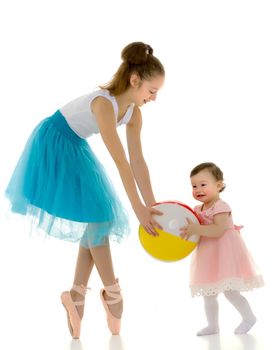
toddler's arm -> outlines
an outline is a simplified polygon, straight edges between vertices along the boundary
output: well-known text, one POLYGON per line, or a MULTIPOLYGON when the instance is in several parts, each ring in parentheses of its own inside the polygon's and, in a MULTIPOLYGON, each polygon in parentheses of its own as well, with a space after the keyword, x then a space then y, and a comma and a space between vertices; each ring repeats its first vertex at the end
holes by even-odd
POLYGON ((192 220, 187 219, 188 224, 180 229, 182 233, 181 232, 181 237, 187 240, 190 236, 194 235, 198 235, 212 238, 216 238, 220 236, 224 233, 227 228, 228 222, 227 224, 228 220, 229 213, 221 213, 214 215, 213 222, 213 224, 203 225, 196 224, 191 221, 192 220))

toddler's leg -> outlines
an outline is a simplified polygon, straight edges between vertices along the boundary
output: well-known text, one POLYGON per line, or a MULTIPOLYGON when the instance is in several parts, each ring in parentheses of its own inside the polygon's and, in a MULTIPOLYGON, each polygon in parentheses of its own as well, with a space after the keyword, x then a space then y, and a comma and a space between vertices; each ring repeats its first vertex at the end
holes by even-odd
POLYGON ((197 334, 198 336, 202 336, 207 335, 219 333, 218 316, 219 305, 218 304, 217 295, 213 296, 208 296, 204 297, 204 303, 205 311, 208 323, 208 327, 201 329, 197 334))
POLYGON ((234 333, 237 334, 243 334, 248 332, 256 322, 256 318, 252 311, 250 306, 246 298, 241 295, 240 292, 236 291, 226 291, 228 292, 224 292, 225 297, 229 300, 232 305, 236 308, 241 315, 243 319, 239 326, 235 329, 234 333))

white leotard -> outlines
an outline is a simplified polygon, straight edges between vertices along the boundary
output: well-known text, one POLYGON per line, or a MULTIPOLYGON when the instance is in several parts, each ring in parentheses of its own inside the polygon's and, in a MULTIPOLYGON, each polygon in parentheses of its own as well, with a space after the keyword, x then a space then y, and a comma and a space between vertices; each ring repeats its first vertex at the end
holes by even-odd
POLYGON ((118 111, 118 105, 116 100, 114 96, 110 95, 109 91, 104 89, 99 89, 87 94, 79 97, 71 101, 59 109, 62 114, 65 118, 67 122, 70 127, 76 134, 82 138, 87 138, 93 134, 99 133, 99 130, 95 115, 91 112, 91 103, 96 97, 101 96, 105 97, 112 103, 116 118, 116 126, 128 123, 132 115, 134 106, 133 104, 130 105, 122 119, 117 123, 118 111))

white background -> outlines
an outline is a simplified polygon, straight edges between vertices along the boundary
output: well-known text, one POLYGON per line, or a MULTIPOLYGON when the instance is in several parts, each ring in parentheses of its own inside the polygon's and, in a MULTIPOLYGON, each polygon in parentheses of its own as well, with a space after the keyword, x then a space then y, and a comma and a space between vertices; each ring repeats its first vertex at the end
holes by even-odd
MULTIPOLYGON (((189 171, 200 162, 212 161, 218 164, 224 172, 227 188, 221 197, 232 206, 235 223, 245 225, 242 234, 265 279, 266 287, 246 294, 259 320, 247 337, 233 337, 232 330, 239 322, 239 315, 221 298, 221 337, 196 338, 195 332, 205 324, 201 298, 192 299, 188 287, 189 257, 177 263, 167 264, 155 260, 145 254, 138 241, 138 224, 131 210, 116 169, 99 137, 94 135, 88 142, 108 171, 124 203, 131 212, 131 235, 121 246, 113 244, 112 249, 116 272, 120 279, 125 301, 122 337, 111 337, 106 328, 105 316, 97 295, 101 284, 95 270, 90 281, 92 292, 88 295, 81 342, 71 342, 66 325, 64 312, 59 301, 60 292, 71 287, 78 245, 52 240, 46 241, 36 237, 28 238, 28 225, 17 218, 7 219, 5 201, 1 200, 1 233, 0 259, 1 278, 0 297, 1 305, 0 350, 25 349, 79 350, 96 349, 122 350, 153 349, 271 349, 276 340, 277 326, 273 327, 272 315, 280 306, 276 296, 279 283, 279 166, 279 128, 276 123, 279 117, 280 67, 279 35, 280 31, 278 1, 178 1, 140 1, 38 0, 2 1, 0 11, 1 61, 0 70, 1 103, 0 154, 0 189, 3 193, 17 160, 32 129, 41 120, 72 99, 87 92, 111 79, 119 65, 121 48, 133 41, 143 41, 150 44, 166 68, 166 82, 156 101, 143 107, 143 148, 157 201, 170 199, 179 200, 194 206, 189 179, 189 171)), ((119 133, 125 144, 125 129, 120 127, 119 133)))

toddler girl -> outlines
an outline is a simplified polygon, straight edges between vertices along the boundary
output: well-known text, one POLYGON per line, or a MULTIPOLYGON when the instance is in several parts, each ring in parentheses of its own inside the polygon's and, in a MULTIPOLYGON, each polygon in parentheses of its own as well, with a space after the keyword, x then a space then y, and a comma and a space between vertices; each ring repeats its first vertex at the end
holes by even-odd
POLYGON ((200 236, 199 244, 193 255, 191 266, 190 288, 193 296, 203 296, 206 316, 209 325, 196 334, 200 336, 214 334, 219 332, 218 313, 218 302, 217 297, 219 293, 223 293, 230 303, 235 307, 242 317, 242 321, 239 326, 235 329, 235 334, 242 334, 247 333, 256 322, 256 318, 246 298, 239 293, 263 286, 263 280, 257 269, 253 260, 239 232, 242 227, 234 226, 231 209, 227 203, 220 199, 220 192, 224 191, 225 185, 223 182, 223 174, 219 167, 212 163, 201 163, 192 170, 190 175, 194 198, 202 203, 194 208, 201 221, 202 225, 195 224, 188 220, 188 225, 182 228, 182 237, 186 239, 192 235, 196 234, 200 236))

